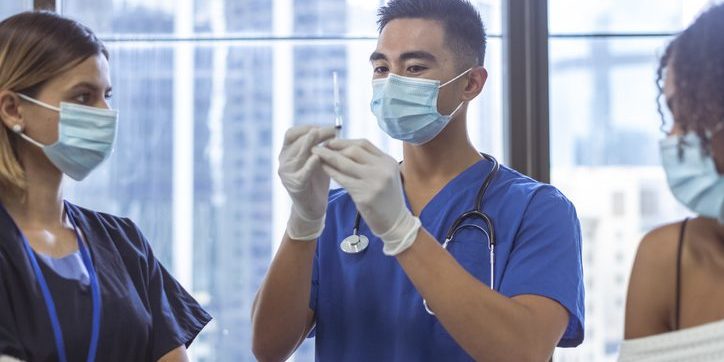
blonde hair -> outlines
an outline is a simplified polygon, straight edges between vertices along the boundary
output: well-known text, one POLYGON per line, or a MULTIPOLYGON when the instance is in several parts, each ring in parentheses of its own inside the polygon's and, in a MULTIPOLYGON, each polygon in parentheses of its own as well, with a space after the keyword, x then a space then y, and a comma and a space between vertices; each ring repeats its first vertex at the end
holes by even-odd
MULTIPOLYGON (((34 97, 48 81, 68 70, 92 56, 102 55, 109 58, 106 48, 90 29, 77 22, 49 12, 41 11, 21 13, 6 19, 0 23, 0 91, 8 90, 34 97)), ((0 130, 0 189, 21 195, 25 193, 27 183, 23 167, 18 158, 17 151, 18 136, 11 130, 3 126, 0 130)))

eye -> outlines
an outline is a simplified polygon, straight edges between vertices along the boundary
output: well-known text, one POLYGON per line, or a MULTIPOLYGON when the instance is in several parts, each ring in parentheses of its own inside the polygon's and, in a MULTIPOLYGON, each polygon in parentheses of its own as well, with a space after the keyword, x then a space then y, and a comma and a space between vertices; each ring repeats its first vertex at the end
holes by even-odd
POLYGON ((417 65, 413 65, 407 68, 407 70, 408 73, 416 74, 421 72, 427 69, 426 67, 417 65))
POLYGON ((89 92, 85 92, 85 93, 80 94, 73 98, 74 101, 81 104, 85 104, 89 103, 91 99, 91 95, 89 92))
POLYGON ((375 67, 374 70, 375 75, 380 75, 385 74, 390 70, 385 66, 378 66, 380 67, 375 67))
POLYGON ((113 93, 109 91, 110 92, 107 92, 104 96, 105 99, 108 100, 112 99, 113 95, 113 93))

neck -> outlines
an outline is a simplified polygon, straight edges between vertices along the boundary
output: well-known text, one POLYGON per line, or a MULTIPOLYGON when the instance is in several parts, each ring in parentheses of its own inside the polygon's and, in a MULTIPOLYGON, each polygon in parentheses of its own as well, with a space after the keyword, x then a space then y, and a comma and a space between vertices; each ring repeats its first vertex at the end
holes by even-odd
POLYGON ((472 165, 480 161, 482 157, 471 143, 467 133, 466 112, 466 107, 459 110, 459 114, 435 139, 423 145, 404 144, 403 149, 404 160, 402 168, 402 175, 409 180, 427 180, 431 182, 446 181, 456 176, 472 165))
POLYGON ((0 200, 17 224, 31 227, 38 225, 51 226, 63 224, 63 201, 61 189, 62 175, 47 159, 39 149, 28 149, 29 145, 26 144, 18 147, 18 155, 24 167, 26 179, 26 191, 23 195, 12 194, 0 191, 0 200))

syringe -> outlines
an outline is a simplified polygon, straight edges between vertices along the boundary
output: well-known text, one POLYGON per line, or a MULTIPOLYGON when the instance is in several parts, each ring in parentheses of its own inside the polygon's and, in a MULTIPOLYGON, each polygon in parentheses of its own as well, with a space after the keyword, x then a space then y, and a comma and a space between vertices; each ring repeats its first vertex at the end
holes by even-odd
POLYGON ((341 137, 341 132, 343 124, 343 120, 341 106, 340 93, 338 79, 338 74, 335 70, 333 73, 333 81, 334 103, 335 127, 336 133, 336 137, 339 138, 341 137))

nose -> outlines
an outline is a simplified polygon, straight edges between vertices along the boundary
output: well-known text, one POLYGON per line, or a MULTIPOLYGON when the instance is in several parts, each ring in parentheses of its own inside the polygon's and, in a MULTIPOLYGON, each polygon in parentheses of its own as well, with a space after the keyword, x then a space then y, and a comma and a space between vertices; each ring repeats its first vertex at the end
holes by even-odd
POLYGON ((110 105, 108 101, 104 96, 102 99, 92 106, 99 108, 106 109, 111 109, 110 105))

